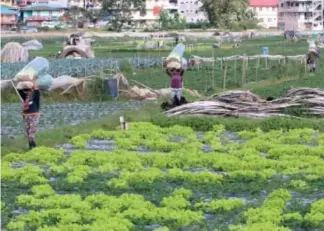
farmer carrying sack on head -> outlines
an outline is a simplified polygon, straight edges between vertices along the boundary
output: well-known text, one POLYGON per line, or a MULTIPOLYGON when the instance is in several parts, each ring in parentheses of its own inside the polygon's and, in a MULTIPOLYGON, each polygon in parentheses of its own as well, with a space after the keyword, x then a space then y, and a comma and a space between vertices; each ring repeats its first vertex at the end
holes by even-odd
POLYGON ((177 106, 179 106, 181 104, 182 98, 182 93, 184 77, 184 73, 187 68, 188 68, 188 64, 186 59, 182 58, 181 60, 181 64, 180 62, 175 62, 170 64, 169 66, 170 67, 166 69, 166 73, 171 77, 171 81, 170 86, 172 89, 172 94, 173 103, 177 106))
POLYGON ((311 41, 309 44, 309 47, 307 57, 307 63, 309 67, 309 72, 315 72, 316 68, 316 64, 318 57, 319 59, 319 54, 320 50, 317 47, 315 42, 311 41))
POLYGON ((17 86, 17 89, 19 94, 23 100, 23 107, 22 111, 24 124, 25 134, 27 136, 29 143, 29 148, 31 149, 35 147, 36 147, 35 138, 36 133, 40 115, 39 111, 40 107, 40 92, 36 82, 38 76, 34 76, 32 82, 19 82, 17 86))

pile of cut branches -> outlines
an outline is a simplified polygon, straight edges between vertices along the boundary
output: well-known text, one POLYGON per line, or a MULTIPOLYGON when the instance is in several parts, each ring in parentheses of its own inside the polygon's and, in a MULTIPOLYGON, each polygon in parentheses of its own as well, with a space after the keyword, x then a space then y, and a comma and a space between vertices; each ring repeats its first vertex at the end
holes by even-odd
POLYGON ((287 109, 299 108, 301 115, 314 115, 324 117, 324 89, 308 88, 292 88, 283 97, 270 101, 265 100, 249 91, 228 91, 218 95, 209 98, 208 100, 195 102, 179 106, 171 109, 163 113, 169 116, 182 115, 205 115, 228 116, 240 117, 259 118, 263 118, 275 116, 290 116, 287 109))

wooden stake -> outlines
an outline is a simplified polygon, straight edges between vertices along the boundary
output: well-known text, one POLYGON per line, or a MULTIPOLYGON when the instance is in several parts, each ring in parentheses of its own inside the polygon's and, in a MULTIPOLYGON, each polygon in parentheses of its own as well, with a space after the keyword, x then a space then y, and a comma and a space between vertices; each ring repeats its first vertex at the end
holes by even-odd
POLYGON ((244 84, 245 76, 246 72, 245 74, 246 70, 245 56, 242 60, 242 77, 241 81, 242 87, 244 84))
POLYGON ((257 59, 256 68, 256 81, 258 81, 258 71, 260 63, 260 58, 257 59))
POLYGON ((227 64, 225 64, 225 67, 223 79, 223 90, 224 92, 226 88, 227 74, 227 64))
POLYGON ((120 119, 121 130, 128 130, 128 125, 126 121, 125 121, 123 116, 121 116, 120 119))
POLYGON ((237 74, 237 59, 235 59, 234 64, 234 77, 236 80, 237 74))

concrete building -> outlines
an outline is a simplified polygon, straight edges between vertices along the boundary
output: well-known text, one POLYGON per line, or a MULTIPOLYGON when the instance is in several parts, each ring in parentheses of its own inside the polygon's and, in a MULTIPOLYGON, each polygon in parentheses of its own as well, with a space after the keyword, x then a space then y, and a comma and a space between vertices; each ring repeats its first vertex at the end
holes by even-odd
POLYGON ((147 0, 145 1, 146 9, 146 15, 142 16, 141 17, 140 12, 134 12, 132 21, 133 20, 134 21, 136 25, 144 27, 146 25, 152 25, 158 22, 159 18, 160 12, 164 10, 168 11, 171 15, 177 12, 178 12, 178 6, 179 8, 178 1, 176 0, 147 0))
POLYGON ((56 5, 61 6, 67 8, 68 6, 68 0, 20 0, 18 1, 16 0, 17 4, 15 4, 21 7, 25 7, 25 6, 41 4, 44 5, 56 5))
POLYGON ((11 10, 8 6, 4 5, 1 5, 1 29, 9 29, 15 27, 17 23, 17 12, 13 10, 11 10))
POLYGON ((261 22, 258 24, 265 28, 277 28, 278 26, 278 0, 249 0, 249 8, 254 11, 255 15, 256 13, 256 18, 261 22))
POLYGON ((13 0, 1 0, 0 2, 2 7, 3 6, 12 7, 15 3, 15 1, 13 0))
POLYGON ((204 12, 200 10, 202 5, 202 2, 199 0, 178 0, 180 1, 179 8, 179 13, 185 18, 187 22, 192 23, 203 21, 206 21, 207 19, 207 18, 204 12))
POLYGON ((279 28, 286 30, 300 30, 319 31, 323 30, 323 23, 324 19, 323 14, 323 10, 324 0, 279 0, 278 21, 279 28))
POLYGON ((59 18, 63 16, 66 9, 67 8, 58 5, 46 4, 34 4, 25 7, 21 9, 23 21, 27 23, 28 26, 32 26, 41 27, 59 24, 59 18))
POLYGON ((146 8, 146 15, 141 17, 139 12, 135 12, 133 16, 133 21, 142 25, 151 25, 157 23, 159 18, 160 12, 164 10, 168 11, 170 15, 175 15, 173 14, 178 13, 185 18, 187 22, 195 22, 204 21, 207 19, 203 11, 199 11, 202 4, 199 0, 145 0, 146 8))
POLYGON ((101 3, 97 0, 70 0, 69 2, 69 6, 71 7, 73 6, 83 8, 88 8, 101 9, 101 3))

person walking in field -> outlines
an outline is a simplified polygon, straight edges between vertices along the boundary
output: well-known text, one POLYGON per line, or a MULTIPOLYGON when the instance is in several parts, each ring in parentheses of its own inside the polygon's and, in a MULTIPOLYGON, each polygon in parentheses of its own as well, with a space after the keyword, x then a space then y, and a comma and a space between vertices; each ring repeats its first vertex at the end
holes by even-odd
POLYGON ((319 55, 318 53, 318 49, 315 43, 316 42, 312 42, 309 44, 309 48, 307 56, 307 63, 309 67, 309 72, 315 72, 316 68, 316 63, 319 55))
POLYGON ((179 107, 182 95, 183 81, 184 70, 182 68, 180 69, 176 69, 174 68, 170 70, 167 70, 167 74, 171 77, 171 81, 170 86, 172 89, 172 99, 174 100, 174 104, 179 107))
POLYGON ((17 89, 19 94, 23 100, 24 101, 22 113, 23 115, 24 127, 25 135, 28 139, 29 143, 29 148, 32 149, 36 147, 35 138, 36 133, 40 115, 39 111, 40 107, 40 92, 36 82, 36 77, 35 75, 33 82, 21 82, 17 85, 17 89))

